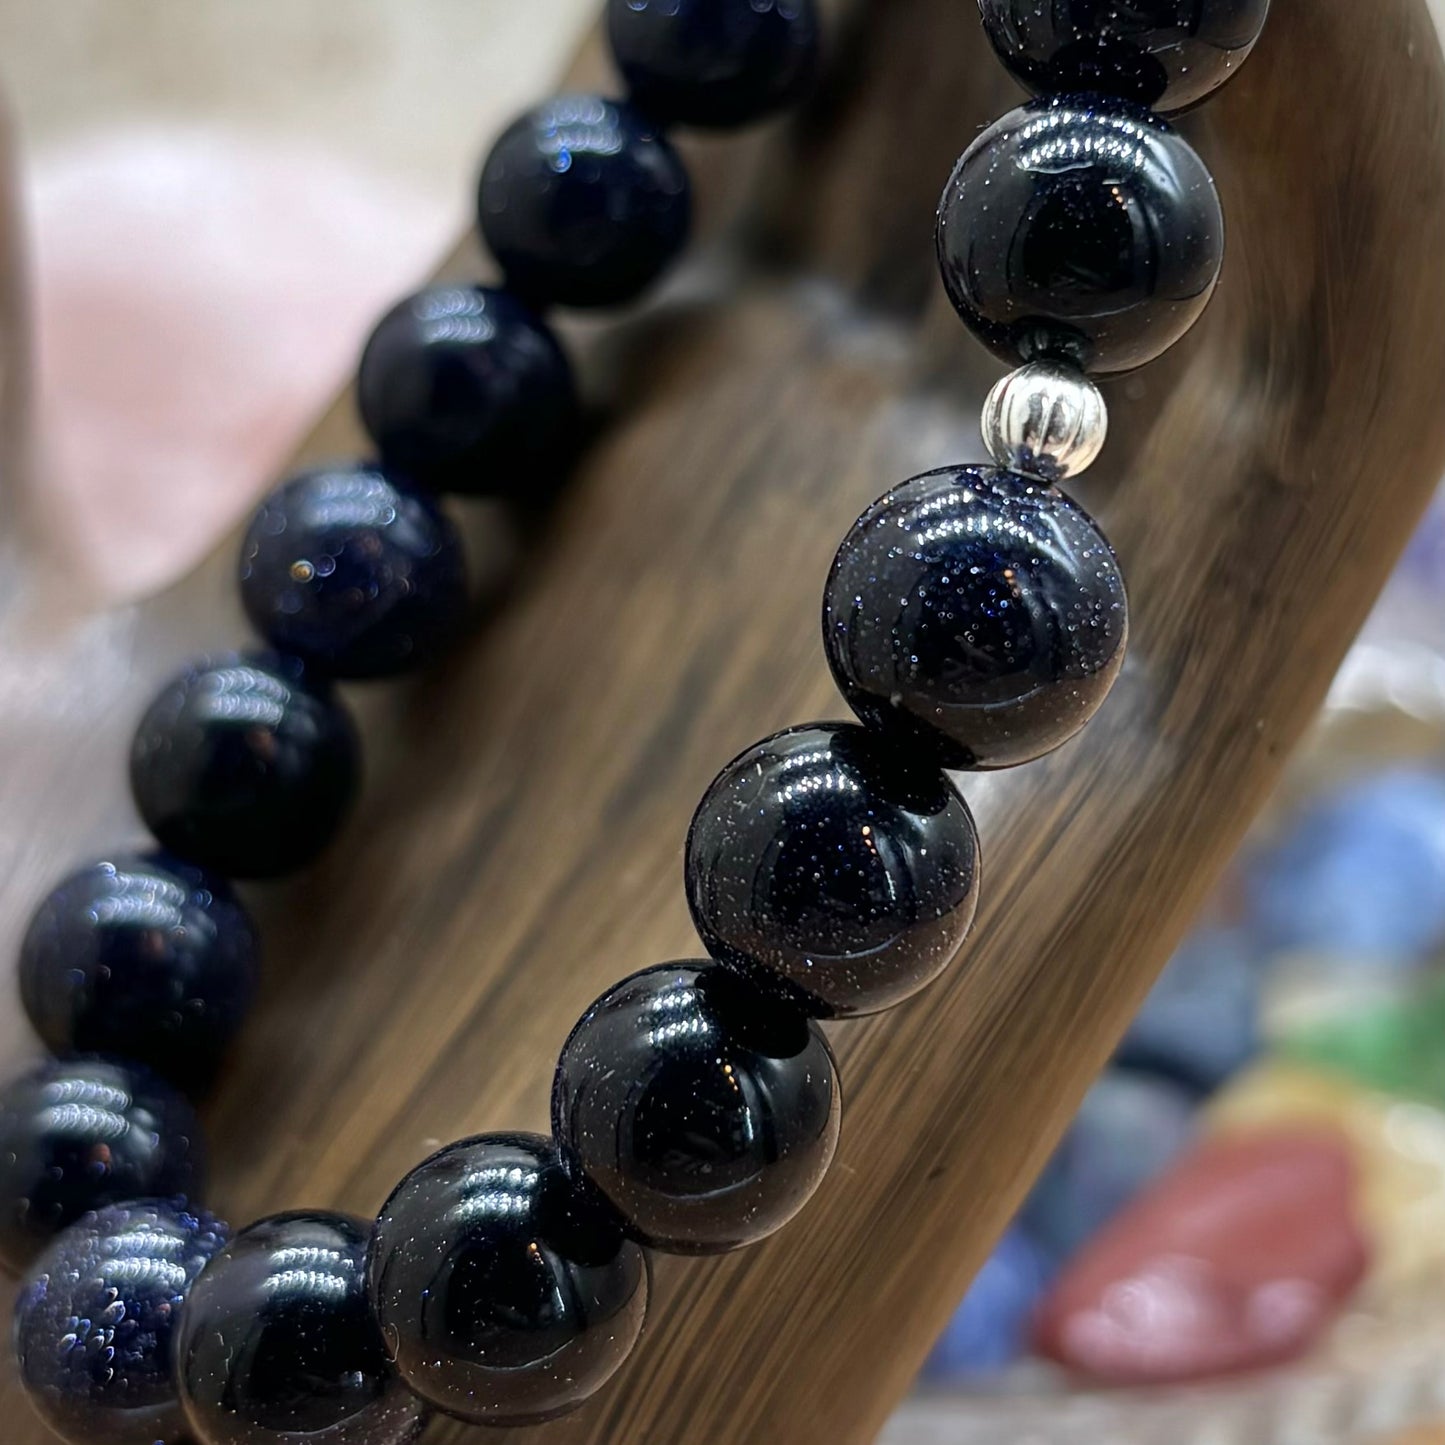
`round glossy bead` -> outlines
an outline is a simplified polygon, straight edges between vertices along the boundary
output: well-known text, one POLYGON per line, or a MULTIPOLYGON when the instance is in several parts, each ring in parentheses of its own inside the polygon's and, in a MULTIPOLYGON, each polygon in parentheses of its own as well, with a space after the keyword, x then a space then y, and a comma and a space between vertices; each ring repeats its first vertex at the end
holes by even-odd
POLYGON ((223 880, 165 855, 138 856, 122 854, 80 870, 54 888, 33 916, 21 947, 19 974, 22 1002, 38 1036, 55 1053, 106 1053, 132 1059, 185 1086, 206 1083, 248 1011, 257 982, 259 939, 251 916, 223 880))
POLYGON ((21 1386, 44 1421, 70 1445, 148 1445, 180 1438, 181 1412, 172 1377, 171 1352, 176 1327, 192 1282, 228 1236, 225 1226, 207 1214, 190 1212, 182 1201, 156 1200, 114 1206, 84 1216, 57 1237, 35 1263, 23 1283, 15 1310, 14 1339, 21 1386))
POLYGON ((136 804, 147 826, 168 851, 230 876, 263 878, 281 875, 312 861, 332 839, 356 799, 360 780, 360 742, 350 715, 326 683, 309 676, 297 660, 267 655, 231 657, 191 665, 166 685, 140 721, 131 752, 131 782, 136 804))
POLYGON ((1001 379, 989 393, 982 412, 982 433, 988 451, 998 466, 1055 483, 1083 472, 1096 460, 1107 438, 1107 409, 1099 389, 1074 367, 1048 361, 1032 362, 1001 379))
POLYGON ((853 709, 867 724, 898 736, 904 745, 928 748, 949 768, 993 769, 1026 763, 1060 746, 1081 729, 1103 703, 1123 663, 1128 631, 1125 586, 1110 545, 1086 513, 1058 490, 997 468, 970 466, 925 473, 888 493, 853 525, 838 552, 824 592, 824 643, 835 679, 853 709))
POLYGON ((937 977, 961 948, 975 914, 979 889, 978 840, 970 811, 927 753, 919 758, 852 724, 828 723, 789 729, 754 746, 730 763, 710 786, 694 816, 686 849, 686 889, 695 924, 709 952, 765 985, 778 980, 815 1016, 844 1017, 876 1012, 900 1003, 937 977))
POLYGON ((660 122, 729 128, 759 120, 797 101, 814 74, 819 52, 819 27, 814 0, 608 0, 607 19, 611 48, 636 104, 660 122))
POLYGON ((468 607, 465 561, 460 536, 432 499, 374 468, 350 465, 300 474, 277 489, 262 503, 242 541, 239 593, 250 621, 269 644, 337 677, 360 679, 390 676, 428 663, 459 633, 468 607))
POLYGON ((635 1236, 659 1249, 680 1254, 720 1254, 760 1240, 786 1224, 812 1196, 833 1157, 839 1133, 841 1108, 835 1061, 819 1027, 785 1001, 765 995, 725 968, 699 962, 657 966, 624 980, 595 1003, 576 1026, 563 1049, 553 1085, 553 1130, 570 1156, 621 1212, 635 1236))
POLYGON ((980 0, 985 29, 1004 63, 1025 86, 1038 93, 1093 92, 1120 97, 1165 113, 1194 105, 1226 81, 1246 59, 1264 27, 1270 0, 1047 0, 980 0))
POLYGON ((383 318, 370 337, 360 363, 357 385, 360 416, 388 466, 440 490, 528 499, 550 493, 577 445, 581 410, 569 361, 552 331, 526 305, 506 291, 474 286, 436 285, 405 299, 383 318))
POLYGON ((25 1268, 55 1234, 90 1211, 134 1199, 200 1195, 203 1181, 203 1151, 198 1122, 186 1099, 165 1082, 138 1067, 96 1059, 47 1061, 0 1088, 0 1265, 17 1272, 25 1268))
POLYGON ((408 1392, 392 1368, 365 1289, 366 1226, 348 1216, 318 1211, 281 1214, 260 1220, 238 1234, 212 1260, 193 1287, 182 1316, 175 1355, 177 1381, 188 1424, 200 1445, 400 1445, 418 1438, 425 1423, 424 1405, 408 1392))
POLYGON ((1181 338, 1197 320, 1212 295, 1222 265, 1224 230, 1219 200, 1208 171, 1194 149, 1168 125, 1133 103, 1086 96, 1034 101, 1008 114, 983 133, 962 156, 941 197, 936 240, 940 265, 949 298, 976 336, 1014 365, 1044 358, 1061 359, 1094 373, 1120 373, 1150 362, 1181 338))
POLYGON ((690 226, 690 185, 682 160, 654 124, 632 107, 585 94, 559 97, 523 115, 502 134, 485 163, 479 190, 479 228, 512 285, 532 300, 585 307, 615 305, 633 299, 658 277, 683 248, 690 226))
POLYGON ((469 1139, 449 1146, 414 1169, 389 1197, 376 1222, 368 1264, 370 1289, 390 1353, 412 1390, 445 1412, 484 1425, 522 1425, 552 1418, 579 1406, 617 1371, 640 1334, 647 1308, 649 1272, 644 1250, 625 1237, 616 1215, 589 1185, 569 1178, 551 1141, 531 1134, 502 1134, 469 1139))

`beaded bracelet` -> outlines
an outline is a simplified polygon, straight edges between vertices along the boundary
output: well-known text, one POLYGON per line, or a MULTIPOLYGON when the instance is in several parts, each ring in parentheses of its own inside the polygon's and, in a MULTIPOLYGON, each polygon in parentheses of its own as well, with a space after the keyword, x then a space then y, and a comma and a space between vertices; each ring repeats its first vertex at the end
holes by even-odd
MULTIPOLYGON (((1088 466, 1104 443, 1105 405, 1090 378, 1142 366, 1180 338, 1207 305, 1222 263, 1222 218, 1211 179, 1193 149, 1156 115, 1197 103, 1226 79, 1260 35, 1269 0, 979 1, 990 40, 1036 98, 984 131, 959 161, 941 202, 936 240, 947 293, 971 330, 1018 368, 989 394, 982 428, 994 465, 955 466, 906 481, 865 512, 845 537, 824 588, 823 641, 837 683, 861 722, 793 727, 746 750, 702 797, 686 841, 685 891, 709 959, 644 969, 599 998, 564 1043, 552 1090, 552 1136, 487 1135, 447 1146, 406 1175, 371 1226, 329 1211, 275 1215, 236 1233, 178 1198, 198 1188, 194 1122, 178 1093, 125 1063, 89 1060, 49 1064, 0 1096, 0 1251, 15 1265, 73 1219, 31 1266, 16 1313, 20 1376, 42 1416, 69 1441, 140 1445, 185 1429, 203 1445, 393 1445, 415 1439, 430 1407, 484 1425, 535 1423, 577 1407, 617 1372, 643 1328, 650 1251, 716 1254, 765 1238, 804 1207, 835 1154, 841 1109, 835 1061, 818 1021, 875 1013, 912 997, 959 954, 979 895, 978 840, 968 808, 944 770, 1009 768, 1058 748, 1097 712, 1121 667, 1129 628, 1123 579, 1105 537, 1054 484, 1088 466)), ((165 691, 140 726, 132 779, 144 819, 174 858, 101 866, 59 888, 36 915, 21 964, 27 1009, 51 1047, 122 1053, 200 1077, 243 1013, 256 938, 240 904, 199 866, 255 877, 298 866, 326 842, 355 786, 355 731, 318 677, 386 676, 434 651, 460 609, 460 563, 441 513, 398 479, 505 493, 553 447, 576 403, 561 352, 527 304, 610 304, 635 294, 677 250, 685 230, 686 180, 660 124, 739 125, 795 96, 817 51, 812 0, 608 0, 609 33, 632 100, 563 99, 506 131, 483 170, 479 219, 512 291, 429 291, 383 320, 361 364, 361 408, 387 467, 309 474, 269 499, 248 534, 241 582, 248 612, 278 654, 195 668, 165 691), (586 208, 602 186, 607 224, 586 208)))

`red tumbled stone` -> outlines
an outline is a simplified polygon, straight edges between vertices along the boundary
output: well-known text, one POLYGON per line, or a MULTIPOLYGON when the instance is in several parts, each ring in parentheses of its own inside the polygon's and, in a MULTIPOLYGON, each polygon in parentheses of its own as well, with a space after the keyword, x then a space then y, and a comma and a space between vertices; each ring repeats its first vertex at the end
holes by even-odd
POLYGON ((1097 1383, 1113 1385, 1163 1384, 1199 1380, 1283 1362, 1304 1353, 1352 1295, 1366 1272, 1370 1250, 1356 1218, 1354 1162, 1346 1140, 1326 1131, 1268 1131, 1209 1142, 1193 1150, 1086 1246, 1061 1276, 1035 1321, 1036 1350, 1097 1383))

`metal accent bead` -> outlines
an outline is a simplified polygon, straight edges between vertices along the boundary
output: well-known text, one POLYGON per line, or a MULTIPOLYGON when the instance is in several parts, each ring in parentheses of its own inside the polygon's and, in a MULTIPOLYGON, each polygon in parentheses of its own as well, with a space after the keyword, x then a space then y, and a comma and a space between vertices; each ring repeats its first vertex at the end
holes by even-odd
POLYGON ((1078 369, 1049 360, 1029 363, 1000 380, 989 393, 982 411, 982 430, 986 447, 998 466, 1055 483, 1084 471, 1095 461, 1104 445, 1108 428, 1107 406, 1097 387, 1078 369))

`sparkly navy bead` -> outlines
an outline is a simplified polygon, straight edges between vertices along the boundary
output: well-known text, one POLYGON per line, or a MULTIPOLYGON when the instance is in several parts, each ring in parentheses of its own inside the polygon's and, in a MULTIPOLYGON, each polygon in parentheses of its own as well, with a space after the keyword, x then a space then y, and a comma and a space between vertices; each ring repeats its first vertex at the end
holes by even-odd
POLYGON ((223 880, 166 855, 119 855, 80 870, 55 887, 34 914, 21 947, 19 977, 23 1006, 40 1039, 55 1053, 107 1053, 134 1060, 186 1087, 207 1083, 248 1011, 256 985, 260 941, 250 915, 223 880))
POLYGON ((936 241, 945 287, 961 317, 984 343, 1012 365, 1045 358, 1065 360, 1094 373, 1119 373, 1154 360, 1183 336, 1200 316, 1212 295, 1222 264, 1224 229, 1221 208, 1211 177, 1195 150, 1167 124, 1130 102, 1077 96, 1034 101, 1011 112, 979 136, 959 161, 940 202, 936 241))
POLYGON ((359 680, 393 675, 431 662, 459 633, 468 605, 465 562, 459 535, 431 497, 370 466, 342 466, 307 472, 288 481, 264 499, 241 545, 240 594, 249 619, 268 643, 334 676, 359 680))
POLYGON ((1270 0, 1047 0, 980 0, 985 29, 1004 63, 1027 88, 1040 93, 1093 92, 1120 97, 1162 112, 1174 112, 1197 103, 1226 81, 1246 59, 1264 27, 1270 0))
POLYGON ((933 752, 947 768, 994 769, 1025 763, 1058 747, 1080 730, 1103 702, 1122 666, 1128 631, 1125 586, 1111 547, 1087 514, 1058 490, 996 467, 968 466, 927 473, 896 488, 863 514, 841 544, 825 589, 824 643, 836 682, 862 721, 933 752))
POLYGON ((683 247, 690 227, 690 185, 681 158, 653 124, 632 107, 586 94, 556 98, 522 116, 502 134, 486 161, 479 188, 479 229, 513 287, 532 300, 584 307, 617 305, 635 298, 664 271, 683 247))
POLYGON ((755 1242, 778 1230, 802 1208, 823 1178, 838 1143, 841 1107, 835 1061, 819 1027, 788 1003, 756 990, 737 974, 706 962, 661 965, 628 978, 597 1000, 575 1027, 562 1052, 552 1091, 553 1129, 572 1161, 611 1199, 636 1237, 659 1249, 680 1254, 719 1254, 755 1242))
POLYGON ((14 1337, 20 1381, 28 1398, 46 1423, 70 1445, 146 1445, 182 1439, 181 1411, 172 1377, 170 1350, 191 1283, 227 1238, 226 1226, 203 1212, 191 1212, 182 1201, 149 1200, 114 1206, 84 1216, 54 1239, 28 1272, 15 1307, 14 1337))
POLYGON ((917 757, 852 724, 832 723, 792 728, 748 749, 721 772, 698 806, 686 844, 686 888, 695 924, 709 952, 763 983, 778 980, 815 1016, 842 1017, 876 1012, 900 1003, 936 978, 958 952, 973 921, 979 892, 978 841, 969 809, 928 755, 917 757))
POLYGON ((814 0, 608 0, 607 19, 611 48, 635 103, 659 122, 730 128, 759 120, 797 101, 814 74, 819 53, 819 28, 814 0))
POLYGON ((403 300, 381 320, 369 339, 360 364, 356 389, 363 422, 388 466, 439 490, 531 500, 551 493, 577 446, 581 412, 570 364, 552 331, 523 303, 506 291, 473 286, 439 285, 403 300))
POLYGON ((138 726, 131 753, 131 784, 137 807, 151 831, 168 851, 229 876, 265 878, 290 872, 313 860, 334 837, 354 801, 360 782, 360 742, 349 713, 325 682, 309 677, 297 660, 264 654, 209 660, 188 667, 165 686, 138 726))
POLYGON ((15 1272, 24 1269, 55 1234, 90 1211, 128 1200, 181 1196, 197 1198, 203 1183, 203 1148, 197 1119, 186 1099, 165 1082, 136 1066, 95 1059, 47 1061, 0 1088, 0 1264, 15 1272))
POLYGON ((616 1215, 586 1182, 570 1179, 551 1141, 529 1134, 500 1134, 459 1141, 429 1158, 410 1173, 387 1200, 376 1223, 367 1265, 370 1289, 389 1351, 411 1389, 442 1411, 477 1424, 496 1426, 536 1423, 572 1410, 602 1387, 623 1363, 642 1329, 648 1301, 649 1269, 643 1249, 625 1237, 616 1215))
POLYGON ((425 1424, 424 1406, 407 1391, 392 1368, 365 1289, 366 1226, 348 1216, 318 1211, 268 1216, 238 1233, 211 1261, 192 1288, 181 1321, 175 1354, 176 1378, 187 1421, 199 1445, 296 1445, 313 1439, 326 1445, 403 1445, 418 1438, 425 1424))

